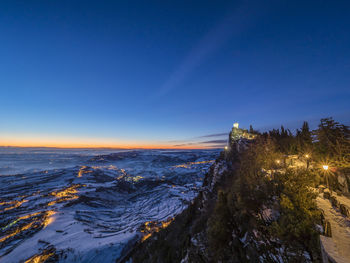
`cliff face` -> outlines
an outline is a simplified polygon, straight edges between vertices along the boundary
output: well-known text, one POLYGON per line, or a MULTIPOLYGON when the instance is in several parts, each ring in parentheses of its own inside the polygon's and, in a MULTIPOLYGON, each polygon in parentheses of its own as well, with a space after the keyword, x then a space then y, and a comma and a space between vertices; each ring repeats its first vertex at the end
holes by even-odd
POLYGON ((281 157, 281 153, 275 151, 274 143, 263 137, 253 140, 241 137, 236 140, 230 140, 230 146, 220 156, 210 168, 205 177, 201 190, 198 195, 182 213, 175 217, 174 221, 166 228, 154 234, 147 240, 139 244, 132 252, 128 258, 132 258, 132 262, 179 262, 183 263, 196 262, 318 262, 319 258, 318 234, 315 228, 318 215, 316 205, 314 201, 315 196, 310 189, 309 181, 311 176, 308 170, 282 169, 276 161, 281 157))
MULTIPOLYGON (((213 260, 209 247, 208 234, 209 219, 213 213, 218 194, 218 189, 225 188, 225 184, 232 180, 238 161, 237 157, 241 152, 245 150, 250 141, 246 139, 241 139, 231 144, 230 151, 222 152, 220 156, 210 168, 204 179, 201 191, 189 206, 189 207, 176 217, 174 221, 165 229, 155 234, 146 241, 139 244, 132 252, 130 256, 134 262, 212 262, 213 260)), ((240 258, 233 255, 230 262, 239 262, 240 258)))

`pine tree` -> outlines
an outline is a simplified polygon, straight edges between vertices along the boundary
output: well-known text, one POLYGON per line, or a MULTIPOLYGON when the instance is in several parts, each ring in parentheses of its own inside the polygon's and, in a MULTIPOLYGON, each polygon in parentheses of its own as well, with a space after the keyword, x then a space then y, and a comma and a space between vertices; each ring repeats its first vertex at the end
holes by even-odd
POLYGON ((230 218, 231 218, 229 209, 227 205, 227 195, 223 191, 219 191, 218 196, 212 217, 209 220, 208 234, 208 238, 209 244, 213 254, 217 259, 222 260, 227 251, 229 243, 232 237, 232 230, 230 226, 230 218))
POLYGON ((331 118, 324 118, 326 119, 321 119, 321 123, 315 133, 317 140, 316 147, 319 159, 325 159, 329 160, 334 163, 337 167, 350 167, 350 132, 348 127, 335 121, 331 118))
POLYGON ((311 131, 310 131, 308 123, 305 121, 303 124, 301 131, 297 130, 296 138, 298 146, 298 151, 304 153, 308 153, 312 151, 312 141, 313 143, 312 135, 311 131))

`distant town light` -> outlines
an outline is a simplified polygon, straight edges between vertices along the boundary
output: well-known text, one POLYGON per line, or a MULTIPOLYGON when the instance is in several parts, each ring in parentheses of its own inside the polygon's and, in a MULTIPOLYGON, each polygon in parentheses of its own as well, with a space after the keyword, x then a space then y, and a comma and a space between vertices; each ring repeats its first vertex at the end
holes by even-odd
POLYGON ((228 146, 225 146, 224 149, 227 150, 228 150, 228 146))
POLYGON ((323 169, 326 170, 328 170, 329 166, 327 165, 323 165, 323 169))
POLYGON ((233 127, 238 129, 239 127, 239 123, 237 122, 233 124, 233 127))

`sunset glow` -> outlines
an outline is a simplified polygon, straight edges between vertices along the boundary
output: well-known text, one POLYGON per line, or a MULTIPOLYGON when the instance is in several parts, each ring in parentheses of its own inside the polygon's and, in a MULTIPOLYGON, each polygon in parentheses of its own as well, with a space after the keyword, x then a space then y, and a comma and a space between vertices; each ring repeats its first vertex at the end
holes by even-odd
POLYGON ((120 142, 113 140, 94 138, 87 138, 83 139, 75 138, 64 138, 36 137, 29 138, 24 136, 22 137, 12 137, 8 136, 7 138, 0 138, 0 146, 23 147, 46 147, 69 148, 111 148, 134 149, 200 149, 211 148, 210 145, 194 144, 187 146, 178 146, 170 143, 158 142, 127 141, 120 141, 120 142))

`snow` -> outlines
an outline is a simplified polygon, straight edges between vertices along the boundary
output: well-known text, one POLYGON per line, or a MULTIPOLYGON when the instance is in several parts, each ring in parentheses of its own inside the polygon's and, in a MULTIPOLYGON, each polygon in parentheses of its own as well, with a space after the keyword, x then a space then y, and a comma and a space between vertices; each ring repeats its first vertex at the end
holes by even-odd
MULTIPOLYGON (((341 214, 339 210, 334 208, 331 204, 329 200, 319 196, 317 198, 317 203, 318 207, 324 211, 326 220, 328 220, 331 225, 332 237, 326 237, 321 235, 320 238, 321 244, 327 253, 335 262, 340 263, 350 263, 350 220, 341 214)), ((344 201, 349 202, 349 200, 342 200, 344 201)))
POLYGON ((267 206, 263 205, 263 209, 262 209, 261 213, 263 220, 267 222, 271 222, 275 220, 279 217, 279 214, 278 210, 266 207, 267 206))
POLYGON ((189 256, 188 251, 185 256, 181 261, 181 263, 185 263, 189 261, 189 256))
POLYGON ((225 161, 220 161, 214 164, 214 171, 211 183, 210 184, 210 190, 212 190, 215 185, 220 179, 222 175, 227 169, 227 165, 225 161))
POLYGON ((162 151, 150 150, 148 151, 131 151, 93 156, 85 154, 80 155, 66 154, 62 157, 58 153, 43 157, 42 151, 35 159, 35 154, 7 154, 3 159, 7 168, 10 162, 14 168, 16 159, 20 164, 22 174, 4 174, 0 176, 0 262, 15 262, 24 261, 52 247, 61 262, 115 262, 127 248, 141 238, 140 226, 147 221, 162 221, 181 213, 199 192, 206 172, 219 152, 215 151, 162 151), (57 157, 55 169, 47 170, 47 160, 57 157), (25 164, 30 155, 30 172, 26 169, 25 164), (21 229, 18 233, 15 229, 21 229))
POLYGON ((248 237, 248 232, 246 232, 244 236, 241 238, 240 239, 241 242, 245 245, 246 245, 247 235, 248 237))
POLYGON ((350 199, 344 196, 339 196, 337 195, 335 196, 336 198, 340 203, 340 204, 344 204, 346 206, 350 209, 350 199))
POLYGON ((111 262, 120 256, 124 244, 135 236, 135 232, 128 232, 103 238, 97 240, 91 235, 84 231, 85 226, 79 222, 75 221, 73 213, 68 213, 64 212, 54 216, 54 222, 39 232, 32 237, 26 240, 19 246, 0 260, 4 263, 10 263, 15 261, 24 261, 32 256, 34 248, 40 248, 40 243, 46 242, 51 244, 58 250, 65 250, 69 249, 71 253, 68 253, 65 261, 74 262, 111 262), (56 230, 59 230, 63 232, 57 232, 56 230))

